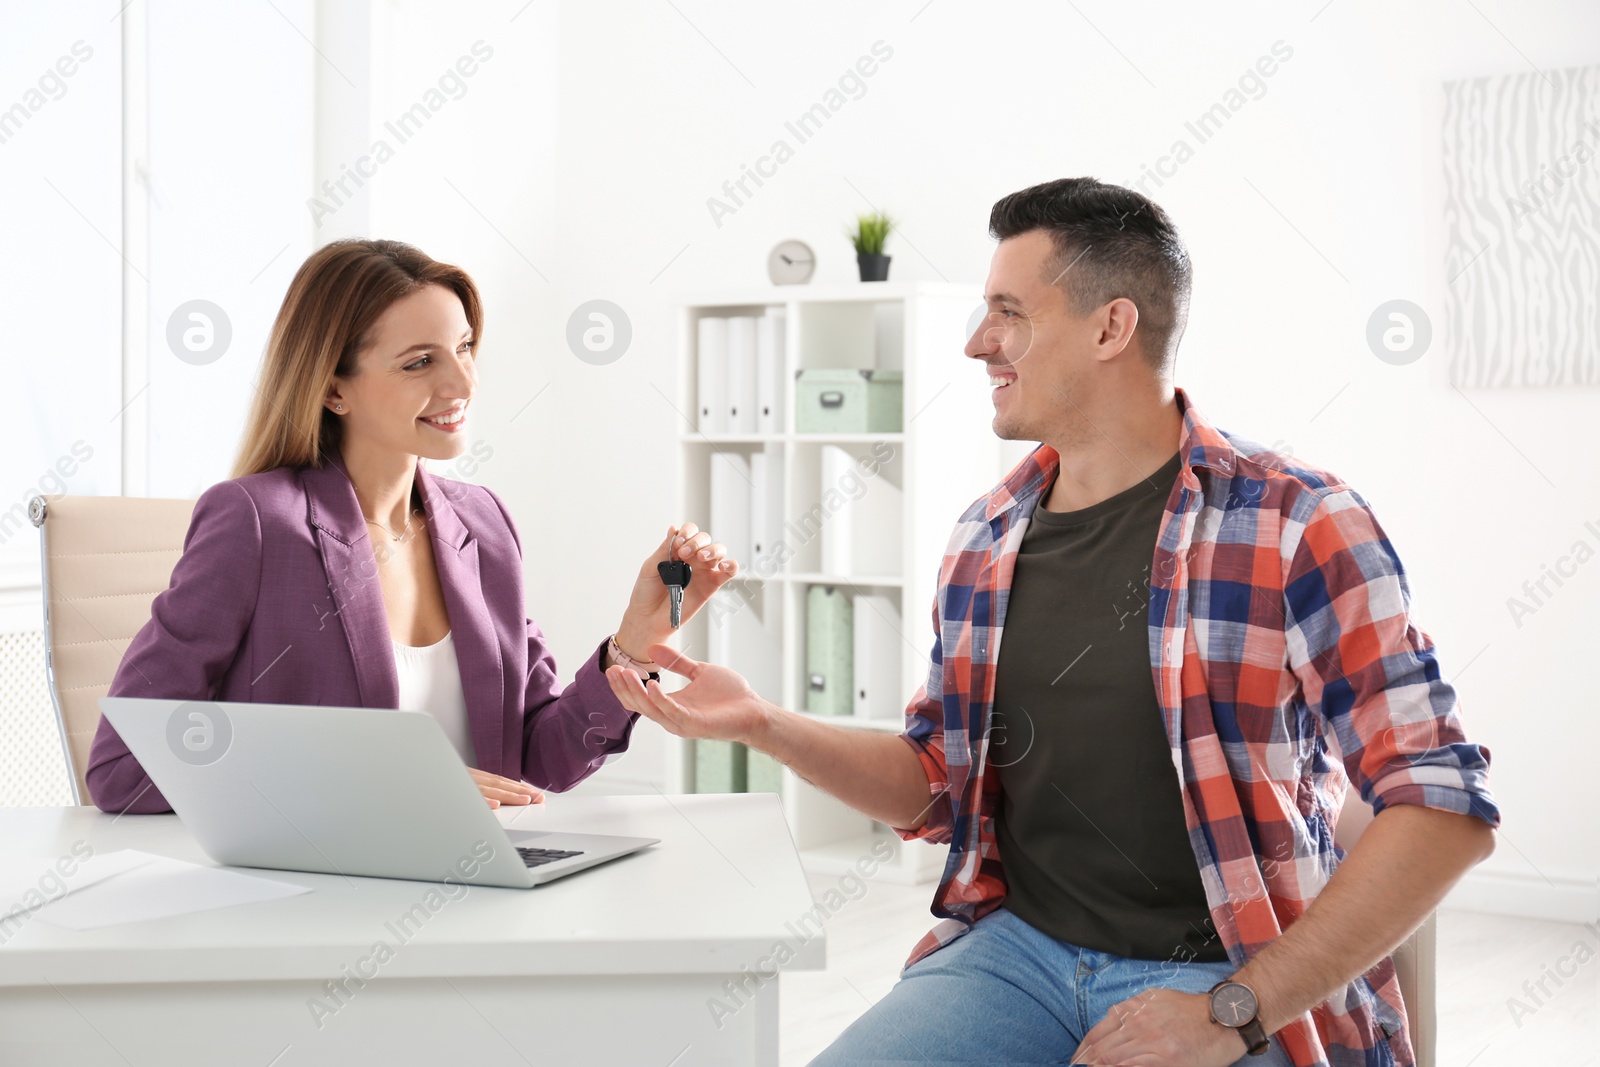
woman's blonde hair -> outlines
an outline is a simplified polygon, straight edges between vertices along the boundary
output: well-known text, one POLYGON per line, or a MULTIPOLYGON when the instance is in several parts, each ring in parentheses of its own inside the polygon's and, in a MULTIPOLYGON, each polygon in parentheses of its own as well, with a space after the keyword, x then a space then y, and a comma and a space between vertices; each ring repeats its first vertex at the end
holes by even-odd
POLYGON ((286 466, 319 468, 340 449, 343 421, 323 405, 334 376, 352 377, 375 322, 392 304, 431 283, 447 287, 460 298, 474 340, 481 340, 482 312, 478 289, 462 269, 435 261, 411 245, 392 240, 348 239, 331 242, 308 257, 294 276, 274 324, 232 478, 286 466))

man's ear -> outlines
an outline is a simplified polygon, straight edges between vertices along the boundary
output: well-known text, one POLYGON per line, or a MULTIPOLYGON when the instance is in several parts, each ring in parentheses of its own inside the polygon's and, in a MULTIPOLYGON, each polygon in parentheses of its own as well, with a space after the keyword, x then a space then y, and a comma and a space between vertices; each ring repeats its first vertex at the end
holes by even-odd
POLYGON ((1097 358, 1108 359, 1118 355, 1132 344, 1136 333, 1139 315, 1136 304, 1126 298, 1117 298, 1104 307, 1101 340, 1102 351, 1097 358))

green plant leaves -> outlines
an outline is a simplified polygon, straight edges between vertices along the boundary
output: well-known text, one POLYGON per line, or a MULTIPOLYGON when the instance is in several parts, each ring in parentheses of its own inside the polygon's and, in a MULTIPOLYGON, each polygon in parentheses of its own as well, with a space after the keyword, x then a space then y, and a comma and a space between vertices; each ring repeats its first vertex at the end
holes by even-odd
POLYGON ((858 216, 855 230, 846 229, 846 233, 858 254, 882 254, 886 240, 893 225, 892 221, 885 213, 876 212, 858 216))

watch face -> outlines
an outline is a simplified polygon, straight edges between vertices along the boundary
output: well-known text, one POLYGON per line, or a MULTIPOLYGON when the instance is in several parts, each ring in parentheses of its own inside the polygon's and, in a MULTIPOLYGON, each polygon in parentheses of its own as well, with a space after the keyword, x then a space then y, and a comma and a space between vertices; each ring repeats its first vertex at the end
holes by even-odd
POLYGON ((1257 1002, 1254 994, 1246 985, 1229 981, 1211 994, 1211 1011, 1216 1020, 1223 1025, 1235 1028, 1242 1027, 1255 1017, 1257 1010, 1257 1002))
POLYGON ((786 240, 778 244, 769 255, 768 266, 769 277, 774 284, 799 284, 809 281, 815 269, 815 258, 811 249, 799 240, 786 240))

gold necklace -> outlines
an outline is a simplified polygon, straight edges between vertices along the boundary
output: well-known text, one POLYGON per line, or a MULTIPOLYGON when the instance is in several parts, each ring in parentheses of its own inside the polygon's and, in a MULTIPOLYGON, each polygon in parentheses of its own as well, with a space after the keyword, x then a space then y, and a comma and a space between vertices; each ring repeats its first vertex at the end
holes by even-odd
MULTIPOLYGON (((402 534, 398 535, 393 534, 385 525, 375 520, 365 519, 368 524, 376 526, 383 530, 390 538, 393 542, 397 543, 402 542, 411 531, 411 524, 409 518, 402 534)), ((420 515, 425 514, 420 510, 411 513, 414 515, 420 515)))

